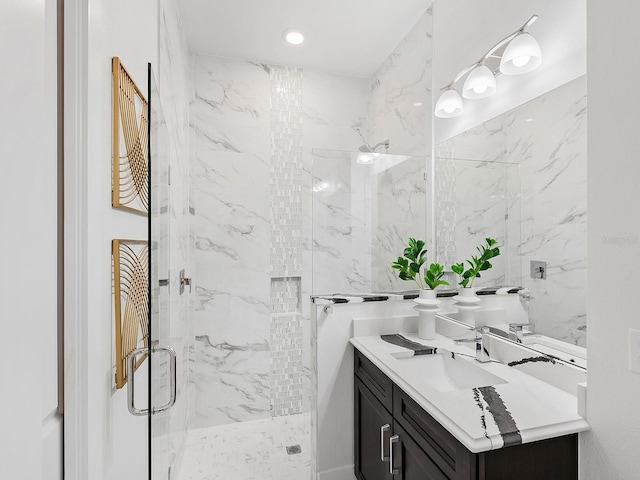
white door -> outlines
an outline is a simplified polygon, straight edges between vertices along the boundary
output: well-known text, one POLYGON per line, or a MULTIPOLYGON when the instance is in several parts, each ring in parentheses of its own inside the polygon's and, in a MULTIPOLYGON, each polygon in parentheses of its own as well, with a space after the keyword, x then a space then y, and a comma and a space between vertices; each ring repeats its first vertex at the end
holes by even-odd
POLYGON ((57 203, 56 108, 56 0, 0 0, 0 141, 2 155, 0 163, 0 424, 3 433, 0 437, 0 478, 23 480, 58 480, 62 478, 62 418, 58 413, 57 348, 57 203))

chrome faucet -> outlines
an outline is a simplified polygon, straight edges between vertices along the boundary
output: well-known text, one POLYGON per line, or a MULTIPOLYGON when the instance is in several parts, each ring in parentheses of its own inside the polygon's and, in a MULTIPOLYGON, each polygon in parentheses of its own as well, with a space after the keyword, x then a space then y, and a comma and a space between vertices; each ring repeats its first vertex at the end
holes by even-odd
POLYGON ((530 323, 509 323, 509 339, 518 343, 523 343, 524 335, 531 335, 531 332, 524 332, 523 327, 529 327, 533 329, 534 325, 530 323))
POLYGON ((469 338, 454 340, 454 343, 458 344, 460 343, 475 342, 476 346, 476 361, 483 363, 487 363, 491 361, 489 353, 489 339, 488 334, 490 331, 488 326, 484 326, 482 327, 478 327, 474 329, 475 334, 475 338, 469 338))

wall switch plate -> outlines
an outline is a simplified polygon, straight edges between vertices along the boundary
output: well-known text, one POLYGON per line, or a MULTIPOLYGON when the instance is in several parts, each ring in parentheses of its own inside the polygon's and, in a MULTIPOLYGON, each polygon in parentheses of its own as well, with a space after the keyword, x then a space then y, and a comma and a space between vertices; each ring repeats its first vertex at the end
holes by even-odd
POLYGON ((640 373, 640 330, 629 329, 628 344, 629 366, 629 370, 634 371, 632 372, 640 373))
POLYGON ((586 419, 587 415, 586 413, 587 411, 586 403, 587 401, 587 382, 582 382, 577 384, 577 398, 578 408, 577 406, 578 415, 586 419))

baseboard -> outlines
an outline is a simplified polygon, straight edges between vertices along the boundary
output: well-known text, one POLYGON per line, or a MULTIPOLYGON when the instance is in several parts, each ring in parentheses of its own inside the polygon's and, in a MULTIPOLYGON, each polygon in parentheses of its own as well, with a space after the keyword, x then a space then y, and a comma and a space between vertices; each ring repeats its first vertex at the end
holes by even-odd
POLYGON ((318 480, 357 480, 354 474, 354 464, 323 471, 318 473, 318 480))

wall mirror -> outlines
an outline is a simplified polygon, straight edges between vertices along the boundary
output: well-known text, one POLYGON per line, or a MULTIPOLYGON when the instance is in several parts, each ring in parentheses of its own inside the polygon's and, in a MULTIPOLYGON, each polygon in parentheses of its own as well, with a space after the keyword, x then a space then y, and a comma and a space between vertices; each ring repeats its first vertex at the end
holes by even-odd
MULTIPOLYGON (((543 63, 537 70, 521 75, 496 75, 496 94, 479 100, 464 100, 464 113, 454 118, 434 118, 434 224, 436 250, 439 261, 448 265, 457 259, 468 257, 485 236, 497 237, 503 244, 503 257, 486 281, 492 284, 522 285, 530 290, 529 319, 540 334, 575 345, 586 347, 586 174, 586 1, 579 0, 511 2, 507 0, 496 0, 479 3, 469 0, 448 0, 434 2, 434 106, 442 90, 462 69, 477 62, 494 44, 520 27, 535 13, 539 18, 527 31, 536 38, 542 49, 543 63), (532 261, 544 262, 545 279, 532 278, 532 261)), ((460 91, 464 82, 463 78, 453 86, 460 91)))

